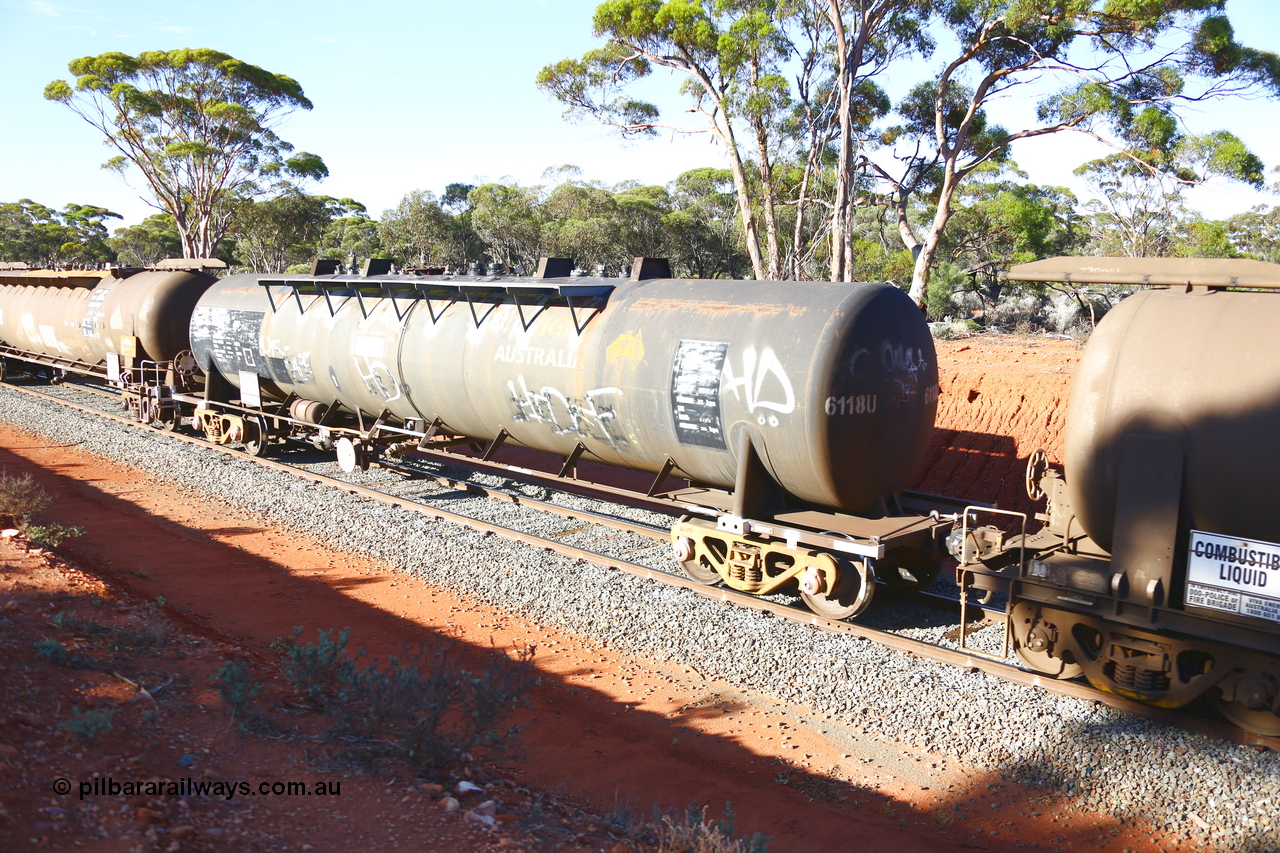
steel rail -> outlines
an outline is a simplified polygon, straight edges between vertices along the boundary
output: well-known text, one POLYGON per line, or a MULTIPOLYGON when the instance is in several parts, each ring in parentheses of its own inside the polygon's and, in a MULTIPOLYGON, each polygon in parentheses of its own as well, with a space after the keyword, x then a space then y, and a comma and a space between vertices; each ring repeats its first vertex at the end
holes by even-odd
POLYGON ((272 460, 253 456, 188 435, 158 430, 128 418, 55 397, 30 388, 4 384, 12 390, 206 449, 213 449, 282 472, 375 501, 436 517, 477 531, 497 534, 507 539, 644 579, 683 589, 712 600, 721 601, 823 630, 857 637, 900 652, 984 674, 1009 683, 1038 688, 1049 693, 1094 702, 1150 720, 1212 738, 1280 752, 1280 737, 1259 736, 1226 723, 1199 717, 1177 709, 1159 708, 1102 691, 1085 683, 1053 679, 974 652, 955 650, 858 624, 827 619, 809 611, 721 587, 704 585, 690 579, 580 548, 393 495, 272 460))

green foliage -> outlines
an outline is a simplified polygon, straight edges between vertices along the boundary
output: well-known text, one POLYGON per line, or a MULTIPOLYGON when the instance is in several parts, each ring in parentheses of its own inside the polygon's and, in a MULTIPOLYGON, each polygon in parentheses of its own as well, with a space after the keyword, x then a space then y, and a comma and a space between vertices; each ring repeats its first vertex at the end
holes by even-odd
POLYGON ((253 271, 277 274, 283 272, 292 265, 309 268, 311 260, 326 254, 329 249, 326 239, 332 236, 334 223, 347 219, 363 220, 376 230, 376 225, 368 219, 364 206, 350 198, 338 199, 327 196, 310 195, 292 188, 273 198, 263 201, 247 201, 238 207, 227 232, 236 242, 236 251, 239 261, 253 271))
POLYGON ((1226 258, 1241 257, 1232 243, 1228 223, 1221 221, 1208 221, 1195 217, 1185 223, 1184 230, 1180 240, 1172 248, 1171 255, 1177 257, 1200 258, 1226 258))
POLYGON ((349 629, 336 636, 321 630, 317 643, 290 646, 285 671, 304 698, 319 706, 334 718, 333 733, 349 744, 351 753, 369 760, 395 755, 419 769, 438 768, 484 753, 492 758, 509 748, 520 729, 505 722, 533 684, 532 647, 517 651, 514 658, 492 649, 477 666, 467 666, 445 639, 434 638, 396 658, 372 659, 362 649, 355 657, 346 651, 349 629))
POLYGON ((319 157, 306 153, 293 154, 291 145, 277 136, 271 126, 287 112, 312 108, 298 83, 286 75, 275 74, 210 48, 144 52, 135 57, 117 52, 79 58, 68 64, 75 84, 56 79, 45 88, 45 98, 66 105, 98 131, 118 153, 105 166, 123 172, 131 166, 139 170, 152 195, 151 204, 173 216, 186 257, 212 257, 240 203, 328 173, 319 157))
POLYGON ((78 738, 86 742, 94 742, 98 736, 113 729, 112 718, 116 709, 98 709, 87 711, 82 714, 78 709, 73 709, 73 716, 60 723, 60 727, 68 731, 78 738))
POLYGON ((105 220, 121 216, 103 208, 89 205, 69 204, 60 212, 28 199, 22 199, 15 203, 0 204, 0 260, 26 263, 32 267, 94 266, 117 258, 110 244, 105 220))
POLYGON ((1225 225, 1233 248, 1244 255, 1274 263, 1280 262, 1280 206, 1268 207, 1264 205, 1258 205, 1246 212, 1234 215, 1226 220, 1225 225))
POLYGON ((926 291, 925 306, 927 318, 932 321, 940 321, 954 312, 952 297, 955 292, 965 288, 969 281, 969 277, 964 269, 957 264, 942 262, 932 271, 926 291))
POLYGON ((230 709, 233 717, 244 717, 253 701, 261 690, 261 684, 254 682, 245 663, 238 661, 229 661, 213 676, 220 696, 230 709))
POLYGON ((416 190, 404 196, 396 208, 384 212, 377 228, 380 241, 391 257, 405 266, 418 266, 455 264, 465 260, 456 220, 446 212, 434 194, 423 190, 416 190))
POLYGON ((941 248, 941 254, 953 262, 975 268, 993 264, 1002 267, 1059 255, 1071 254, 1082 248, 1084 236, 1076 210, 1077 200, 1071 192, 1063 188, 1039 186, 1023 182, 1024 176, 1014 174, 1014 180, 1005 179, 982 181, 974 180, 957 191, 955 208, 941 248))
POLYGON ((106 242, 117 254, 120 265, 128 267, 149 267, 164 259, 182 257, 182 240, 171 214, 165 212, 150 215, 139 224, 116 230, 115 235, 106 242))
POLYGON ((50 639, 43 639, 36 642, 36 650, 39 658, 63 665, 73 665, 74 657, 68 648, 59 641, 50 639))
POLYGON ((23 534, 33 543, 42 545, 52 548, 56 548, 69 538, 75 538, 83 535, 84 529, 77 526, 68 526, 53 522, 46 524, 34 524, 29 517, 25 516, 19 526, 23 534))
MULTIPOLYGON (((350 629, 346 628, 334 636, 332 631, 319 631, 317 643, 295 644, 289 647, 285 673, 305 701, 327 710, 340 709, 346 702, 346 691, 356 677, 355 664, 345 649, 350 637, 350 629)), ((298 627, 294 629, 294 637, 300 636, 303 629, 298 627)))
POLYGON ((67 538, 79 536, 84 532, 82 528, 65 526, 59 523, 38 524, 32 519, 52 503, 52 498, 37 485, 30 474, 15 476, 0 468, 0 526, 15 527, 32 542, 50 547, 57 547, 67 538))

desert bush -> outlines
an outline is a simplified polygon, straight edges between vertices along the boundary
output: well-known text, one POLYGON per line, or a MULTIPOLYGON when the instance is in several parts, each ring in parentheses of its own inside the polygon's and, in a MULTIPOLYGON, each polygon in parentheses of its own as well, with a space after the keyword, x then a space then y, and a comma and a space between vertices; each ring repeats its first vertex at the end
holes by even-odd
POLYGON ((62 525, 58 523, 36 524, 33 519, 53 502, 52 497, 38 486, 30 474, 14 475, 5 470, 0 470, 0 527, 17 528, 32 542, 55 548, 68 538, 83 535, 82 528, 62 525))
POLYGON ((42 511, 52 503, 52 497, 36 484, 31 474, 15 475, 11 474, 6 470, 0 469, 0 525, 9 528, 17 527, 21 528, 23 521, 42 511))
POLYGON ((220 696, 230 709, 233 717, 244 717, 253 701, 261 689, 261 685, 253 681, 246 665, 242 662, 228 662, 213 676, 220 696))
POLYGON ((59 641, 50 639, 43 639, 36 642, 37 657, 63 665, 69 666, 73 664, 74 657, 68 648, 59 641))
MULTIPOLYGON (((333 631, 319 631, 318 642, 302 644, 295 642, 286 649, 287 660, 284 672, 304 700, 312 705, 329 713, 340 715, 345 712, 348 694, 357 674, 354 661, 346 649, 351 629, 345 628, 335 636, 333 631)), ((301 636, 303 629, 299 626, 293 630, 295 638, 301 636)))
POLYGON ((726 802, 725 817, 722 821, 708 820, 705 807, 691 806, 685 809, 683 813, 667 813, 650 825, 658 853, 765 853, 768 849, 768 837, 758 833, 748 838, 737 838, 732 807, 726 802))
POLYGON ((469 666, 446 640, 435 635, 397 656, 375 659, 362 650, 353 656, 347 649, 349 629, 335 635, 330 631, 321 631, 315 644, 296 644, 289 648, 286 672, 302 696, 334 717, 331 735, 347 743, 350 753, 366 759, 401 757, 417 769, 437 768, 482 755, 495 757, 512 748, 520 729, 507 721, 533 684, 532 647, 518 650, 513 657, 491 649, 476 666, 469 666))
POLYGON ((114 728, 111 721, 114 714, 114 709, 99 709, 87 711, 82 714, 78 709, 73 709, 73 716, 61 723, 60 727, 70 732, 77 737, 87 742, 92 742, 101 734, 114 728))
POLYGON ((58 547, 65 540, 83 535, 83 528, 72 526, 66 526, 58 523, 42 524, 36 524, 31 521, 29 516, 24 516, 19 523, 19 528, 22 532, 31 542, 53 548, 58 547))

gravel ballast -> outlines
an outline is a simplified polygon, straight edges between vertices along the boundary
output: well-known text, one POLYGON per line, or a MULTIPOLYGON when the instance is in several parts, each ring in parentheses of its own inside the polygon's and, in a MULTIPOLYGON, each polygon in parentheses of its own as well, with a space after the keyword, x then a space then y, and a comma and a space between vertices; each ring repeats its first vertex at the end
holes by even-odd
MULTIPOLYGON (((271 525, 296 531, 393 566, 405 573, 621 649, 692 666, 703 675, 813 709, 815 716, 860 734, 896 740, 987 771, 1078 798, 1080 808, 1126 820, 1140 819, 1175 835, 1238 851, 1280 850, 1280 756, 1175 730, 1090 702, 1057 696, 901 653, 849 636, 825 632, 577 561, 266 469, 248 460, 172 440, 163 433, 129 428, 6 389, 0 389, 0 420, 138 468, 196 492, 239 507, 271 525)), ((523 530, 647 565, 661 565, 667 548, 629 533, 574 532, 583 522, 550 516, 433 486, 448 500, 444 507, 510 526, 516 518, 523 530)), ((375 469, 357 478, 385 482, 394 478, 375 469)), ((927 639, 941 632, 937 627, 902 633, 927 639)), ((653 523, 653 515, 630 510, 633 518, 653 523)))

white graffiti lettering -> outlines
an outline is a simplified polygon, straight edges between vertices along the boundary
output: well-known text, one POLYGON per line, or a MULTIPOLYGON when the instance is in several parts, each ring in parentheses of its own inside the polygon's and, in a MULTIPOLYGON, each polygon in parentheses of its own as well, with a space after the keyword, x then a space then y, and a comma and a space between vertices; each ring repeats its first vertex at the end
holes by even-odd
POLYGON ((383 361, 362 356, 356 356, 354 361, 359 375, 369 393, 382 398, 384 402, 389 403, 400 398, 402 393, 401 388, 393 373, 383 361))
POLYGON ((516 408, 514 415, 516 422, 532 422, 548 424, 555 434, 604 441, 616 450, 629 443, 619 430, 615 399, 623 394, 617 387, 604 387, 585 392, 581 400, 568 397, 556 388, 545 386, 535 392, 527 387, 525 378, 522 374, 514 381, 509 380, 507 385, 516 408))
POLYGON ((742 373, 735 377, 731 359, 726 359, 722 371, 722 391, 733 393, 736 399, 746 404, 749 413, 756 416, 758 425, 779 426, 778 414, 790 414, 795 408, 795 395, 791 382, 773 350, 767 346, 758 354, 754 346, 748 346, 743 350, 741 359, 742 373))
POLYGON ((881 347, 881 359, 882 365, 888 374, 894 390, 894 399, 904 404, 920 392, 920 383, 929 366, 922 348, 892 343, 886 340, 881 347))

